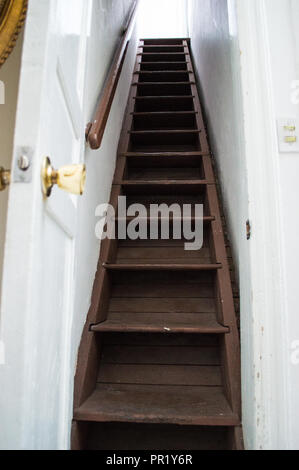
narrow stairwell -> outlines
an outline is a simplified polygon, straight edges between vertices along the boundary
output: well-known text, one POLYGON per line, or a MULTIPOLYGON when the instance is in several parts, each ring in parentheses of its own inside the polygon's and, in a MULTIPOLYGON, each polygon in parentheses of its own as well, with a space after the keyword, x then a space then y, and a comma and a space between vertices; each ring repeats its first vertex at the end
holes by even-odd
MULTIPOLYGON (((243 448, 241 423, 240 374, 240 359, 239 342, 230 277, 214 175, 190 53, 188 39, 140 40, 129 99, 118 151, 118 156, 110 203, 116 210, 119 224, 122 220, 117 210, 118 196, 127 196, 127 205, 139 203, 147 207, 151 204, 204 204, 204 241, 200 251, 186 251, 184 247, 185 239, 129 239, 103 240, 91 304, 80 347, 75 385, 72 449, 141 450, 153 449, 176 450, 239 450, 243 448)), ((127 216, 126 225, 132 220, 127 216)))

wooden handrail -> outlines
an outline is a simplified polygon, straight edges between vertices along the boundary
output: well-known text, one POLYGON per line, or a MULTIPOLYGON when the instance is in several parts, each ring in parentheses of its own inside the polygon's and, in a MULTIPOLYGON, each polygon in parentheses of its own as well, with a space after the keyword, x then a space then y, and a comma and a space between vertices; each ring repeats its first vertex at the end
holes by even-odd
POLYGON ((133 6, 127 23, 123 29, 123 34, 117 49, 102 90, 96 110, 94 120, 86 126, 86 139, 92 149, 99 149, 101 145, 106 126, 114 97, 124 62, 130 38, 135 25, 136 17, 139 4, 139 0, 136 0, 133 6))

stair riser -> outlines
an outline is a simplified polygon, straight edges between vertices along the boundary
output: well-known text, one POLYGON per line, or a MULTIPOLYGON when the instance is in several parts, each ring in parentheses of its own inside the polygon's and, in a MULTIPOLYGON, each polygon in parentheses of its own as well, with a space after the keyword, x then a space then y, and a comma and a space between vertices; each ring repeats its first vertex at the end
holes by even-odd
POLYGON ((183 97, 160 97, 162 96, 154 98, 144 97, 137 97, 135 103, 135 112, 149 112, 170 111, 194 111, 194 106, 192 97, 185 96, 183 97))
POLYGON ((184 113, 172 114, 168 114, 140 115, 135 115, 133 119, 133 130, 144 130, 181 129, 188 129, 192 130, 197 128, 196 116, 195 113, 184 113))

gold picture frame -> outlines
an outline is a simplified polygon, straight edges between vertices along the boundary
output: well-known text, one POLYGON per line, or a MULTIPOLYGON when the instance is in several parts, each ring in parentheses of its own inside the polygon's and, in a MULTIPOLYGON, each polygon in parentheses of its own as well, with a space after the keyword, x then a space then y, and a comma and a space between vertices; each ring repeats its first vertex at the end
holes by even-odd
POLYGON ((12 51, 16 43, 19 34, 25 21, 28 5, 28 0, 0 0, 0 67, 2 66, 12 51))

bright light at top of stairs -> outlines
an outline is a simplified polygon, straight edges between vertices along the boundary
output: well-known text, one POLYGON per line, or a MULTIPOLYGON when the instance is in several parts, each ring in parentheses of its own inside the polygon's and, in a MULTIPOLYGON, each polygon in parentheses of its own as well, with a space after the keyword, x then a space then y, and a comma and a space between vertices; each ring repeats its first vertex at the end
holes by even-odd
POLYGON ((188 37, 187 30, 187 4, 186 0, 141 0, 139 19, 139 37, 143 38, 188 37))

